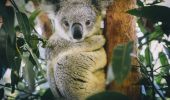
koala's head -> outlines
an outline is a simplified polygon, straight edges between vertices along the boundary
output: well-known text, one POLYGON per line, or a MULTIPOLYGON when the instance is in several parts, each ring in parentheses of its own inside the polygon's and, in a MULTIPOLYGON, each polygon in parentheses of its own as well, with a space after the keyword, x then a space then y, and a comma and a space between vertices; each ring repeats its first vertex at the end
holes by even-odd
POLYGON ((70 41, 77 42, 84 40, 85 38, 90 36, 100 29, 101 14, 101 10, 104 3, 101 3, 101 0, 60 0, 48 0, 48 4, 52 5, 50 11, 51 9, 50 13, 49 11, 46 12, 49 12, 49 17, 53 19, 54 21, 55 33, 53 34, 56 34, 62 38, 70 41))

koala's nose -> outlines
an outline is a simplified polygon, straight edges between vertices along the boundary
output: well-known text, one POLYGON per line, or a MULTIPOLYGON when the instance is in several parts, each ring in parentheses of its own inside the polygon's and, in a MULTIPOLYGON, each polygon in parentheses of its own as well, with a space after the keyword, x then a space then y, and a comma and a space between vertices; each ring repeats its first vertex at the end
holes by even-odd
POLYGON ((73 24, 72 29, 73 38, 76 39, 81 39, 82 38, 82 34, 83 28, 82 30, 82 25, 78 23, 74 23, 76 24, 73 24))

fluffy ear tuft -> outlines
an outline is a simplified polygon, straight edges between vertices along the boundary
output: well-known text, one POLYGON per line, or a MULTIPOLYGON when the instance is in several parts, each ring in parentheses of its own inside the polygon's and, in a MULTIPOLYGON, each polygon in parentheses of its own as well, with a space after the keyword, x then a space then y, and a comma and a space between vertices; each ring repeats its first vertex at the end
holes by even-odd
POLYGON ((43 0, 42 3, 42 7, 44 10, 45 11, 48 13, 47 9, 48 10, 52 10, 53 12, 57 12, 60 8, 60 4, 61 0, 43 0))

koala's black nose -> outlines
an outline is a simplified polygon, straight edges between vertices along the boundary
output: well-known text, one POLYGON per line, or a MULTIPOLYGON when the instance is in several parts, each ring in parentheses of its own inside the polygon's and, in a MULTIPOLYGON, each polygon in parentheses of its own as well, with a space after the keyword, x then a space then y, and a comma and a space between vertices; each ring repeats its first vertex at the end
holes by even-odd
POLYGON ((82 30, 82 25, 78 23, 74 23, 76 24, 73 24, 72 29, 73 38, 76 39, 81 39, 83 34, 82 35, 83 28, 82 30))

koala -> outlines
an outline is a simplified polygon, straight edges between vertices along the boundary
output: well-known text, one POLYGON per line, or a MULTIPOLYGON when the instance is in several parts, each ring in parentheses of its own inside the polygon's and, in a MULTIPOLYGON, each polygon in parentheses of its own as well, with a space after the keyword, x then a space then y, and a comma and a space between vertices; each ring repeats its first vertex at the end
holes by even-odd
POLYGON ((48 40, 46 53, 47 59, 47 79, 49 83, 52 92, 56 98, 61 98, 69 100, 83 100, 92 95, 101 92, 105 90, 105 76, 104 69, 106 65, 106 55, 105 51, 103 47, 105 43, 105 38, 101 33, 101 29, 100 27, 102 19, 102 12, 101 14, 102 9, 106 8, 109 1, 105 0, 65 0, 48 0, 43 1, 42 5, 51 20, 53 24, 54 33, 50 37, 48 40))

